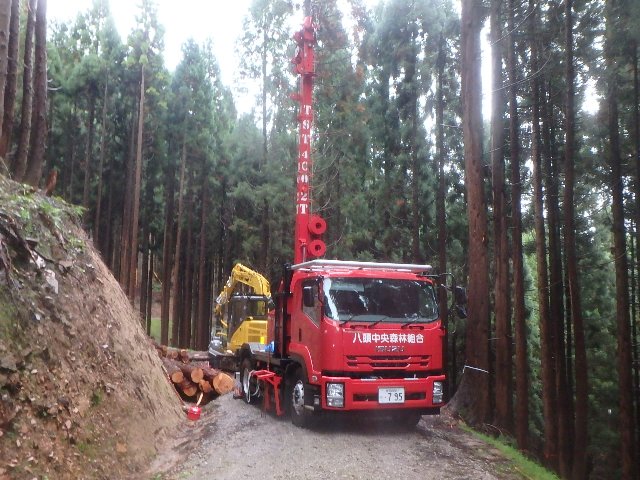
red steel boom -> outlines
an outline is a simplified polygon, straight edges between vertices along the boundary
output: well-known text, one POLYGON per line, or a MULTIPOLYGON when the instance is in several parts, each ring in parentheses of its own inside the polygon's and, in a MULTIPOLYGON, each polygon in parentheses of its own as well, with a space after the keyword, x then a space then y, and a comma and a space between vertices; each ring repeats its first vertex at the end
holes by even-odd
POLYGON ((326 250, 326 245, 319 237, 326 229, 326 222, 320 216, 311 214, 311 187, 312 169, 311 146, 311 129, 313 121, 312 94, 315 71, 315 65, 314 48, 316 43, 315 26, 311 17, 306 17, 301 30, 294 35, 294 39, 298 45, 295 56, 292 61, 295 65, 294 72, 301 76, 300 87, 300 92, 292 97, 300 103, 298 119, 299 123, 299 139, 297 169, 296 215, 294 245, 294 264, 298 264, 314 258, 323 256, 326 250))

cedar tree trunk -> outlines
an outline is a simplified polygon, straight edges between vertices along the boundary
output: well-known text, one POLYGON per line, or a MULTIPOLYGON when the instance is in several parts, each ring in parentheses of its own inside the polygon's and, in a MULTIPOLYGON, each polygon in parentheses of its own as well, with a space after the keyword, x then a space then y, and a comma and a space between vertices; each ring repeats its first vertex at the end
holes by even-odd
POLYGON ((469 315, 467 321, 465 346, 466 362, 464 373, 460 386, 450 404, 453 410, 467 413, 469 422, 476 424, 486 422, 489 418, 489 350, 488 346, 489 328, 489 276, 487 215, 484 189, 485 185, 482 143, 482 132, 480 50, 480 32, 484 16, 481 3, 476 0, 462 0, 461 30, 463 125, 465 166, 465 184, 468 202, 467 207, 469 226, 469 265, 473 266, 469 272, 469 296, 468 303, 469 315))
POLYGON ((35 44, 34 65, 35 69, 33 83, 34 92, 32 108, 32 122, 30 131, 29 152, 26 171, 23 181, 28 184, 37 187, 40 181, 45 157, 45 151, 47 139, 47 59, 46 40, 47 28, 46 13, 47 5, 46 0, 39 0, 36 12, 35 33, 35 44))

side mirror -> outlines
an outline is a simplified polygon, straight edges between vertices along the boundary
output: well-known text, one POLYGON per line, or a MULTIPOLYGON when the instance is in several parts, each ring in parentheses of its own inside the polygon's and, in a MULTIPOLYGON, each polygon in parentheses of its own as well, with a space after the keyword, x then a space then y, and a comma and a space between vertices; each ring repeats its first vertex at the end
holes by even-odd
POLYGON ((466 289, 457 285, 454 289, 454 293, 455 311, 457 316, 461 319, 467 319, 466 305, 468 300, 466 289))
POLYGON ((458 305, 466 305, 468 300, 466 289, 464 287, 456 286, 454 290, 454 294, 455 302, 458 305))
POLYGON ((306 307, 314 307, 315 303, 315 297, 316 297, 313 286, 306 286, 304 287, 303 288, 303 305, 306 307))

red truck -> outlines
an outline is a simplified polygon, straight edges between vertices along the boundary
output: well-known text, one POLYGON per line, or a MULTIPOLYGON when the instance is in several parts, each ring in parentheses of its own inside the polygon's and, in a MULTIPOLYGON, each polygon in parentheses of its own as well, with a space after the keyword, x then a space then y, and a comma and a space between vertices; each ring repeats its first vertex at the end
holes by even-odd
POLYGON ((314 64, 315 29, 311 18, 307 17, 300 32, 293 36, 299 46, 293 61, 296 73, 301 74, 300 93, 294 97, 300 102, 298 158, 294 248, 294 264, 285 266, 280 284, 273 296, 275 308, 270 314, 267 325, 267 345, 244 344, 240 350, 240 379, 245 400, 250 403, 261 398, 268 408, 273 407, 278 415, 289 413, 294 424, 305 427, 316 413, 324 411, 385 411, 404 423, 415 424, 422 414, 438 413, 445 400, 446 365, 444 357, 445 332, 438 310, 435 276, 430 275, 431 266, 425 265, 324 260, 325 244, 320 238, 326 227, 325 220, 311 212, 311 128, 313 120, 312 95, 314 64))
POLYGON ((323 411, 388 410, 402 423, 415 424, 422 414, 437 414, 443 404, 446 377, 443 353, 444 330, 439 315, 433 279, 428 276, 429 266, 421 265, 313 260, 285 268, 284 277, 280 290, 275 296, 276 309, 269 321, 267 348, 262 351, 243 350, 240 374, 246 401, 250 402, 268 394, 267 404, 274 404, 279 415, 288 410, 295 425, 306 426, 315 413, 323 411))

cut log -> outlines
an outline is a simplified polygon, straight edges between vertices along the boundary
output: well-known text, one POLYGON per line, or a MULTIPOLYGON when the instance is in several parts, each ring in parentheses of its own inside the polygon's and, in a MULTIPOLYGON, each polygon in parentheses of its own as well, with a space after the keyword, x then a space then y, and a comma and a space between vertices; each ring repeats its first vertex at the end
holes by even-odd
POLYGON ((162 360, 164 366, 177 391, 187 397, 193 397, 200 393, 204 394, 205 401, 220 395, 227 394, 235 389, 235 380, 227 374, 208 366, 208 353, 174 348, 159 344, 151 340, 162 360), (202 362, 206 365, 199 364, 191 362, 202 362))
POLYGON ((184 375, 188 378, 193 382, 197 384, 204 378, 204 374, 202 368, 191 364, 178 364, 184 375))
POLYGON ((190 380, 188 378, 184 378, 183 381, 175 385, 182 393, 188 397, 194 397, 198 391, 198 385, 194 383, 190 380))
POLYGON ((176 362, 166 358, 162 358, 163 365, 167 371, 169 377, 174 384, 178 384, 182 382, 184 378, 184 375, 180 367, 176 362))
POLYGON ((154 339, 149 339, 154 346, 161 357, 180 360, 184 363, 199 362, 208 362, 209 359, 208 352, 204 351, 196 351, 171 347, 157 343, 154 339))
POLYGON ((208 352, 204 351, 190 351, 189 354, 190 361, 195 362, 209 362, 209 356, 208 352))
POLYGON ((160 344, 151 339, 151 342, 154 346, 158 354, 161 358, 176 359, 178 358, 178 354, 179 350, 174 348, 169 347, 165 345, 160 344))
POLYGON ((211 367, 199 367, 203 370, 204 379, 210 382, 212 382, 215 377, 219 374, 221 373, 221 371, 217 369, 215 369, 211 367))
POLYGON ((235 381, 232 377, 225 373, 219 370, 209 367, 201 367, 204 375, 204 379, 211 382, 211 384, 216 392, 221 395, 228 393, 234 389, 235 385, 235 381))
POLYGON ((188 363, 191 361, 189 353, 186 349, 180 349, 178 353, 178 358, 184 363, 188 363))
POLYGON ((235 380, 230 376, 225 373, 219 372, 212 381, 212 385, 215 391, 220 395, 224 395, 234 390, 235 386, 235 380))
POLYGON ((204 379, 199 382, 199 387, 202 392, 206 394, 212 392, 213 388, 211 382, 208 381, 204 379))
MULTIPOLYGON (((184 377, 192 381, 193 383, 198 384, 204 378, 204 374, 202 369, 196 365, 183 363, 177 360, 164 357, 162 360, 164 365, 168 372, 175 372, 175 370, 180 370, 184 377)), ((180 383, 179 377, 175 379, 170 376, 174 383, 180 383)))

